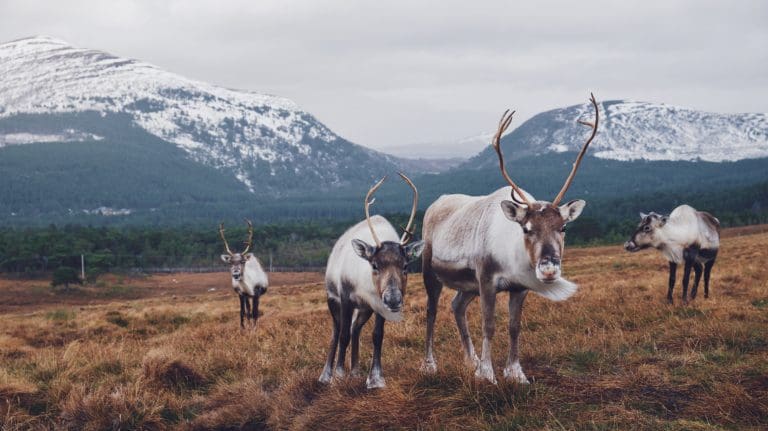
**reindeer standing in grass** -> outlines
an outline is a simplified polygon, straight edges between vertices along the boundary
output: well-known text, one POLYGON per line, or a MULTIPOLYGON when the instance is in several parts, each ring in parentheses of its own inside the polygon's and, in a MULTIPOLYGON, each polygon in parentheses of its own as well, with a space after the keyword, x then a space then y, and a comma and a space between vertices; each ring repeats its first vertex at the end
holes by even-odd
POLYGON ((660 250, 669 262, 669 284, 667 296, 668 303, 673 304, 673 289, 675 284, 677 264, 684 262, 682 301, 686 305, 688 301, 687 295, 691 269, 695 271, 694 283, 690 296, 691 300, 695 299, 702 272, 704 276, 704 297, 708 299, 710 274, 718 253, 720 226, 719 219, 706 212, 698 211, 687 205, 681 205, 674 209, 669 216, 663 216, 652 212, 648 214, 640 213, 641 221, 631 238, 623 245, 627 251, 633 252, 652 247, 660 250))
POLYGON ((563 187, 552 202, 538 201, 517 186, 506 172, 500 145, 501 136, 510 124, 513 113, 504 112, 493 142, 498 157, 502 175, 511 187, 504 187, 487 196, 443 195, 428 208, 424 216, 423 237, 426 243, 422 257, 424 281, 428 296, 426 342, 426 356, 423 369, 428 372, 435 372, 437 367, 433 352, 434 325, 436 318, 438 301, 444 284, 457 291, 452 306, 466 360, 475 368, 475 377, 496 383, 491 356, 491 342, 495 332, 495 307, 497 294, 502 291, 509 292, 509 320, 510 348, 504 375, 507 379, 521 383, 528 383, 518 359, 518 340, 523 302, 529 290, 552 300, 565 300, 576 291, 577 285, 561 278, 561 262, 564 246, 565 226, 580 215, 585 205, 584 200, 574 200, 558 207, 576 173, 582 158, 597 132, 599 115, 597 103, 592 95, 590 100, 595 112, 595 123, 578 122, 591 127, 591 135, 582 148, 563 187), (466 316, 467 306, 479 295, 481 304, 483 341, 481 358, 477 357, 469 332, 466 316))
POLYGON ((220 223, 219 232, 225 246, 226 254, 221 255, 221 260, 230 265, 231 281, 234 291, 239 295, 240 303, 240 323, 242 329, 246 326, 244 322, 246 318, 254 324, 259 316, 259 297, 266 292, 268 285, 268 278, 260 263, 253 253, 248 252, 252 248, 253 228, 251 221, 246 220, 248 227, 248 239, 245 250, 240 253, 232 252, 225 237, 224 224, 220 223))
POLYGON ((328 259, 325 279, 328 306, 333 322, 333 330, 327 361, 319 380, 324 383, 330 382, 333 376, 334 357, 338 346, 338 358, 335 371, 336 376, 343 377, 346 351, 351 339, 351 371, 353 375, 359 374, 359 338, 362 328, 375 312, 373 339, 374 350, 372 364, 366 383, 369 389, 385 387, 381 369, 381 355, 385 320, 398 321, 402 320, 403 302, 407 279, 407 265, 420 256, 424 241, 408 242, 412 239, 411 228, 418 204, 418 192, 411 180, 403 174, 398 173, 412 189, 414 194, 411 215, 402 237, 398 237, 394 227, 382 216, 369 216, 369 206, 373 203, 371 197, 384 181, 386 177, 377 182, 366 194, 364 206, 366 220, 360 222, 346 231, 335 244, 328 259))

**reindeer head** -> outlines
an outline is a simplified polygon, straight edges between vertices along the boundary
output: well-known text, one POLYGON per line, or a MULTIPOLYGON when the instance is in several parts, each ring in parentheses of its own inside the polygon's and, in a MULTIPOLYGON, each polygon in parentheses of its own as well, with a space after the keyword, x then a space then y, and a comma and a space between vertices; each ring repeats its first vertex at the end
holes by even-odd
POLYGON ((248 226, 248 240, 246 244, 246 248, 240 253, 232 252, 228 244, 225 236, 223 223, 220 224, 219 232, 225 246, 226 254, 222 254, 221 257, 222 261, 230 265, 230 269, 233 285, 238 283, 242 280, 244 265, 250 259, 255 258, 253 254, 248 252, 252 246, 253 232, 253 228, 252 224, 249 220, 245 220, 248 226))
POLYGON ((552 202, 540 201, 530 201, 527 196, 513 181, 506 170, 500 145, 501 136, 511 123, 514 112, 505 111, 499 123, 498 129, 492 144, 498 155, 502 175, 512 188, 511 200, 501 201, 501 208, 506 217, 522 226, 525 247, 537 278, 544 282, 554 282, 561 277, 561 260, 563 256, 565 231, 566 224, 579 216, 587 202, 581 200, 573 200, 563 205, 558 206, 572 182, 579 165, 589 145, 596 135, 599 117, 597 102, 592 94, 590 99, 595 111, 595 123, 579 120, 578 123, 591 127, 591 135, 582 148, 564 185, 561 190, 552 202))
POLYGON ((370 199, 374 192, 379 188, 387 177, 383 178, 372 187, 366 195, 364 208, 367 222, 373 238, 376 244, 372 245, 358 239, 351 240, 355 251, 360 257, 368 261, 371 266, 373 282, 379 296, 386 307, 393 312, 398 312, 402 310, 407 280, 407 265, 420 256, 424 246, 424 241, 418 241, 408 244, 413 235, 411 230, 418 203, 418 193, 416 187, 409 178, 402 173, 398 173, 409 185, 413 189, 414 194, 411 214, 407 225, 399 242, 389 241, 381 242, 376 234, 369 213, 370 199))
POLYGON ((640 213, 641 221, 637 228, 629 240, 624 245, 625 251, 634 252, 651 247, 658 248, 661 244, 663 240, 659 234, 659 229, 666 224, 668 217, 660 215, 652 211, 650 214, 640 213))

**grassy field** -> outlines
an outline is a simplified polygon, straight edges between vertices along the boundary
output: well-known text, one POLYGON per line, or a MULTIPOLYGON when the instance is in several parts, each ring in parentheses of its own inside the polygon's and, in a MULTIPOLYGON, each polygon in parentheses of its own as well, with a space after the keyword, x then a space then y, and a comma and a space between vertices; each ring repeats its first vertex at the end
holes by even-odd
MULTIPOLYGON (((658 253, 627 254, 618 246, 567 250, 564 275, 581 285, 578 294, 564 303, 553 303, 530 294, 524 310, 520 361, 532 384, 521 386, 500 382, 498 386, 476 382, 462 361, 459 340, 450 309, 451 292, 441 298, 436 338, 439 373, 425 376, 418 370, 423 354, 425 295, 419 274, 410 276, 404 322, 386 325, 383 360, 387 389, 367 392, 363 378, 350 378, 327 387, 317 383, 331 333, 320 274, 272 274, 272 288, 262 302, 263 316, 256 329, 239 330, 238 300, 228 287, 228 274, 183 274, 142 278, 105 276, 95 285, 54 293, 45 281, 0 280, 0 419, 3 429, 463 429, 659 429, 678 430, 767 429, 768 413, 768 228, 760 227, 728 231, 713 273, 711 296, 706 301, 702 295, 688 307, 681 306, 678 286, 673 307, 665 304, 667 265, 658 253)), ((505 293, 499 299, 494 355, 498 376, 507 356, 505 293)), ((371 353, 371 322, 361 338, 361 355, 367 371, 371 353)), ((470 325, 477 344, 480 332, 478 302, 470 306, 470 325)))

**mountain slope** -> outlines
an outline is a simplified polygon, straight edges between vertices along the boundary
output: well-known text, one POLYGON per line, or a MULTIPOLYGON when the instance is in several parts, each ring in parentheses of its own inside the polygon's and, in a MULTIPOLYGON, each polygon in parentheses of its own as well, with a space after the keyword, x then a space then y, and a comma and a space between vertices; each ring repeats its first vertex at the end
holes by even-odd
MULTIPOLYGON (((590 147, 589 154, 599 158, 625 161, 640 160, 694 161, 699 160, 716 162, 768 157, 768 114, 751 113, 747 114, 716 114, 654 103, 623 101, 606 101, 599 104, 601 119, 598 135, 590 147)), ((578 119, 591 119, 595 116, 590 104, 582 104, 540 113, 522 124, 501 140, 506 159, 512 160, 529 156, 570 151, 578 151, 585 141, 589 129, 576 123, 578 119)), ((487 168, 497 163, 495 152, 489 147, 463 164, 462 168, 487 168)))
MULTIPOLYGON (((186 152, 191 160, 234 176, 250 190, 261 195, 279 195, 308 188, 320 190, 358 181, 369 181, 397 167, 394 158, 347 142, 288 99, 251 92, 231 90, 188 79, 140 61, 121 58, 99 51, 73 47, 62 41, 42 36, 0 44, 0 118, 9 120, 20 114, 52 115, 97 112, 101 115, 124 114, 149 134, 174 145, 186 152)), ((14 121, 5 121, 5 130, 0 130, 0 145, 107 138, 111 136, 90 136, 90 130, 74 130, 62 124, 60 130, 12 130, 14 121)))

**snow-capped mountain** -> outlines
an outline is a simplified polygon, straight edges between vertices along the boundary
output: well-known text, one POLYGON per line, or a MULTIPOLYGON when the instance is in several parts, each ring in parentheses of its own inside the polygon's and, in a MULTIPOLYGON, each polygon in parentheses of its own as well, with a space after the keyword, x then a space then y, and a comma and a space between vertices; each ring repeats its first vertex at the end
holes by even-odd
MULTIPOLYGON (((118 57, 100 51, 74 47, 63 41, 45 37, 34 37, 0 44, 0 119, 12 119, 20 115, 54 115, 96 112, 103 116, 116 114, 127 116, 133 125, 184 150, 192 160, 232 174, 250 190, 278 187, 279 182, 297 186, 304 184, 327 188, 354 181, 372 179, 392 169, 396 162, 394 158, 350 143, 337 135, 292 101, 285 98, 252 92, 232 90, 185 78, 141 61, 118 57)), ((15 129, 0 130, 0 146, 39 142, 61 142, 82 141, 93 133, 89 130, 74 130, 65 124, 58 130, 46 126, 46 131, 15 129)))
MULTIPOLYGON (((717 114, 661 104, 629 101, 606 101, 599 103, 600 115, 599 135, 590 146, 589 154, 595 157, 622 161, 641 160, 694 161, 698 160, 716 162, 768 157, 768 114, 755 113, 739 114, 717 114)), ((522 124, 501 140, 507 158, 512 159, 553 152, 579 151, 590 129, 576 123, 578 119, 591 120, 594 116, 591 104, 582 104, 540 113, 522 124)), ((484 166, 497 163, 493 149, 487 148, 465 164, 471 167, 484 166)))

